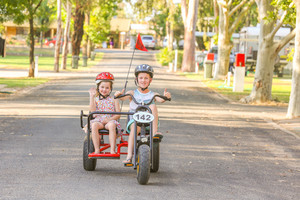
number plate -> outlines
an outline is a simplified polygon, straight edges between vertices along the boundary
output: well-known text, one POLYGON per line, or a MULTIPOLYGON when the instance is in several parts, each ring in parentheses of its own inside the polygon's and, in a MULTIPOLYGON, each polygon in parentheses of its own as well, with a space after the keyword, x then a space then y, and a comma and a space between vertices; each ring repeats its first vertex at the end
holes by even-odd
POLYGON ((146 112, 138 112, 134 114, 133 117, 134 120, 141 123, 149 123, 153 121, 154 120, 154 116, 150 113, 146 112))

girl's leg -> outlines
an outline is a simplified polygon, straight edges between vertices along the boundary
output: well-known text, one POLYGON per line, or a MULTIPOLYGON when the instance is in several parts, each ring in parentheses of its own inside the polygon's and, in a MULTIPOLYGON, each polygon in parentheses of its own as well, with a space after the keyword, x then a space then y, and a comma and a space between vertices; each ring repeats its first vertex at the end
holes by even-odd
POLYGON ((116 154, 115 150, 116 144, 116 124, 112 121, 108 122, 105 126, 105 127, 108 131, 109 129, 109 141, 111 148, 110 153, 112 154, 116 154))
POLYGON ((158 134, 162 134, 156 131, 158 131, 158 112, 157 108, 155 104, 152 104, 149 106, 151 110, 154 117, 153 126, 153 135, 158 134))
MULTIPOLYGON (((130 133, 128 139, 128 152, 127 157, 125 161, 122 162, 125 163, 129 163, 132 159, 134 147, 134 124, 135 123, 131 124, 130 129, 130 133)), ((141 128, 139 127, 137 127, 137 133, 139 133, 141 128)))
POLYGON ((98 131, 99 131, 99 130, 104 128, 103 124, 99 122, 95 122, 91 124, 92 128, 92 139, 94 146, 95 150, 95 154, 99 154, 100 152, 100 139, 98 131))

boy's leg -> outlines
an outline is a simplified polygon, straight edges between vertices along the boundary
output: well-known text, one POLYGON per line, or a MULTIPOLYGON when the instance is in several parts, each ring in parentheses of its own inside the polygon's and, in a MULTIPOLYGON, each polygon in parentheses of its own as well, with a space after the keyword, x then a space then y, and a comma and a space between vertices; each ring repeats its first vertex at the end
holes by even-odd
POLYGON ((109 141, 111 148, 110 153, 112 154, 116 154, 115 150, 116 144, 116 124, 112 121, 108 122, 105 126, 105 127, 108 131, 109 129, 109 141))
POLYGON ((92 124, 92 139, 94 146, 95 150, 95 154, 99 154, 100 152, 100 140, 98 130, 99 132, 99 130, 104 128, 103 124, 99 122, 95 122, 93 123, 92 124))
POLYGON ((158 112, 157 108, 155 104, 152 104, 149 106, 151 110, 154 117, 154 120, 152 124, 153 124, 153 135, 160 134, 162 134, 158 132, 158 112))
MULTIPOLYGON (((130 129, 130 133, 128 139, 128 152, 127 157, 125 161, 122 162, 125 163, 129 163, 132 159, 134 147, 134 124, 135 123, 131 124, 130 129)), ((140 127, 137 127, 137 133, 141 132, 140 131, 140 127)))

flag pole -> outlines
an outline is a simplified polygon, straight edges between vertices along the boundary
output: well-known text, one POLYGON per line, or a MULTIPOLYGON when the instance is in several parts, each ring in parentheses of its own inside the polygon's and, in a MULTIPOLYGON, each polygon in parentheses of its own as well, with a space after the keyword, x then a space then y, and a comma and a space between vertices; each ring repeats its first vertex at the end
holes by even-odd
POLYGON ((136 47, 135 49, 134 47, 134 49, 131 59, 128 71, 125 83, 124 90, 124 94, 126 91, 127 84, 128 82, 128 78, 130 70, 132 63, 132 62, 134 55, 136 47))
MULTIPOLYGON (((132 62, 134 55, 136 49, 138 49, 142 51, 149 51, 144 47, 140 34, 138 34, 136 42, 133 53, 131 59, 127 75, 124 88, 124 94, 125 94, 128 81, 128 78, 130 70, 132 63, 132 62)), ((121 109, 122 111, 123 102, 122 100, 121 109)))
MULTIPOLYGON (((125 83, 124 90, 124 95, 126 93, 126 89, 128 81, 128 78, 130 70, 132 63, 132 62, 134 55, 136 47, 134 47, 134 49, 131 59, 128 71, 125 83)), ((122 101, 120 111, 122 111, 123 103, 125 101, 122 101)))

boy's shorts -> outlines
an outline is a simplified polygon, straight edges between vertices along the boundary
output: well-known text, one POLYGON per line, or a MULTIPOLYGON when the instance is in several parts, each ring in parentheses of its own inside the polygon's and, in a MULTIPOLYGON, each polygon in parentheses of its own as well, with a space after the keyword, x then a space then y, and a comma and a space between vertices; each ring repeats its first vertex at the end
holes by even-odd
MULTIPOLYGON (((127 124, 126 130, 128 134, 129 132, 130 134, 130 129, 132 124, 134 123, 134 119, 130 119, 128 123, 127 124)), ((150 130, 150 126, 147 126, 146 129, 148 132, 150 130)), ((158 121, 158 128, 159 126, 159 119, 158 121)))

